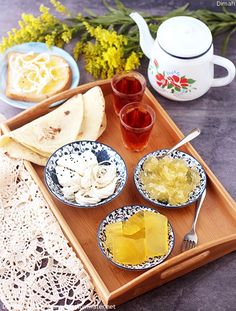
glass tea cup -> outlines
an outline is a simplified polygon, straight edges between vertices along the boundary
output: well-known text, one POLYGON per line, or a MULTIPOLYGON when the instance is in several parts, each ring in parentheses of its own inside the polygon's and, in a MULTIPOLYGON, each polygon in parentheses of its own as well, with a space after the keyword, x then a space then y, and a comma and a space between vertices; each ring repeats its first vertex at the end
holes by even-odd
POLYGON ((133 102, 141 102, 143 97, 144 92, 146 87, 146 81, 144 77, 140 73, 133 71, 133 72, 117 74, 113 77, 111 81, 111 85, 113 92, 113 103, 114 109, 117 115, 119 115, 120 110, 127 104, 133 102))
POLYGON ((122 139, 125 147, 130 150, 138 152, 143 150, 148 144, 152 129, 156 119, 156 115, 154 110, 148 105, 137 102, 133 102, 126 105, 121 109, 119 114, 121 131, 122 135, 122 139))

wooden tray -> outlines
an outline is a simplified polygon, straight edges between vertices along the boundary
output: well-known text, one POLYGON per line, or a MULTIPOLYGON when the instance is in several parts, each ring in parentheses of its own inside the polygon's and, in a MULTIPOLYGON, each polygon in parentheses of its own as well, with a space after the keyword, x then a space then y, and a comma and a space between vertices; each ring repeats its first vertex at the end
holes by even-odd
POLYGON ((84 264, 92 279, 98 293, 105 305, 115 305, 120 304, 169 281, 187 273, 236 249, 236 211, 234 201, 227 192, 191 145, 187 144, 182 150, 191 154, 202 163, 208 176, 207 195, 200 215, 197 229, 199 237, 199 244, 196 248, 183 253, 180 252, 180 246, 184 235, 190 228, 193 219, 195 207, 191 206, 181 209, 168 209, 156 208, 168 217, 173 227, 176 239, 174 249, 170 257, 163 263, 149 270, 143 272, 125 271, 111 264, 101 253, 97 244, 97 231, 100 221, 111 211, 124 205, 140 204, 154 207, 142 198, 137 191, 133 183, 133 170, 139 159, 145 154, 151 151, 162 148, 168 148, 174 145, 183 135, 150 92, 146 90, 144 97, 144 102, 149 104, 155 108, 157 116, 157 121, 154 127, 150 143, 147 149, 139 154, 128 151, 123 147, 121 139, 118 119, 113 110, 110 83, 109 79, 98 82, 90 83, 62 93, 51 98, 21 113, 15 117, 5 122, 2 126, 3 133, 15 129, 48 112, 50 104, 59 100, 68 98, 78 93, 83 93, 97 84, 102 88, 106 102, 106 110, 108 122, 106 131, 99 140, 115 148, 126 161, 129 175, 127 185, 120 196, 107 205, 92 209, 78 209, 64 205, 51 196, 44 185, 43 176, 43 168, 26 161, 26 166, 41 190, 70 243, 84 264))

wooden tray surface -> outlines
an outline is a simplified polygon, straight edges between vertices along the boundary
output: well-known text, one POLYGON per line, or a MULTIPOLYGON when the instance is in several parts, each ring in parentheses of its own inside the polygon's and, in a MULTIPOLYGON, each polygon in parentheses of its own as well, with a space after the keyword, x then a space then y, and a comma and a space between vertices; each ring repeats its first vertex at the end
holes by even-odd
POLYGON ((57 95, 21 113, 15 117, 5 122, 2 126, 3 133, 15 129, 48 112, 50 104, 61 99, 66 99, 78 93, 83 93, 95 85, 100 85, 105 96, 107 120, 107 129, 98 140, 109 145, 119 152, 126 162, 128 169, 128 181, 121 195, 108 204, 97 208, 82 209, 66 206, 51 196, 44 185, 43 170, 45 168, 26 162, 27 168, 40 187, 46 199, 69 241, 84 264, 91 277, 98 292, 105 305, 120 304, 153 288, 161 285, 236 249, 236 211, 234 201, 226 191, 198 154, 189 143, 180 149, 189 153, 199 160, 205 169, 208 177, 207 186, 207 195, 199 217, 197 228, 199 239, 199 244, 196 248, 184 253, 179 252, 183 237, 190 229, 193 219, 195 208, 195 204, 182 209, 167 209, 159 208, 144 200, 135 188, 133 181, 133 171, 139 159, 144 155, 157 149, 172 147, 183 135, 147 88, 143 101, 156 109, 157 120, 153 130, 148 148, 142 152, 136 153, 129 151, 123 147, 119 125, 119 120, 113 111, 110 83, 109 79, 87 84, 57 95), (97 242, 97 230, 100 222, 110 211, 128 204, 137 204, 155 207, 158 211, 167 216, 174 229, 175 237, 175 244, 173 252, 167 260, 158 266, 143 272, 136 272, 123 270, 111 264, 100 252, 97 242))

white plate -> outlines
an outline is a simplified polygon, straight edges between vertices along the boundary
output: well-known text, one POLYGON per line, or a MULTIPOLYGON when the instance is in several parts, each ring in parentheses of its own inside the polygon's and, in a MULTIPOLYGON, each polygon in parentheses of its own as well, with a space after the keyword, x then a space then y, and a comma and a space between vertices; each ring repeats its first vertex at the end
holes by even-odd
POLYGON ((27 102, 16 100, 11 99, 5 96, 5 91, 6 87, 7 67, 7 54, 10 52, 19 52, 26 53, 31 52, 39 53, 46 52, 50 54, 57 55, 65 59, 69 65, 71 69, 72 75, 72 82, 70 88, 74 88, 78 85, 80 76, 78 67, 73 57, 64 50, 54 46, 49 49, 46 44, 37 42, 30 42, 14 46, 6 50, 5 53, 0 56, 0 99, 11 106, 23 109, 26 109, 35 105, 36 103, 31 102, 27 102))

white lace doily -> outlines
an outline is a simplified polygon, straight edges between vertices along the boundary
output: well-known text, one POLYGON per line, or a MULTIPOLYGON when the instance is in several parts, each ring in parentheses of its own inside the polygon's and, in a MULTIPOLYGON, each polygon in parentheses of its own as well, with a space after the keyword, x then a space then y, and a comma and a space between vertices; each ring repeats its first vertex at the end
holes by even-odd
POLYGON ((24 166, 23 162, 19 160, 14 160, 5 155, 0 152, 0 250, 0 298, 9 310, 20 311, 26 310, 32 311, 63 310, 63 311, 82 310, 88 308, 96 307, 100 302, 87 273, 84 269, 82 264, 73 251, 68 245, 67 241, 60 227, 41 194, 37 186, 24 166))

